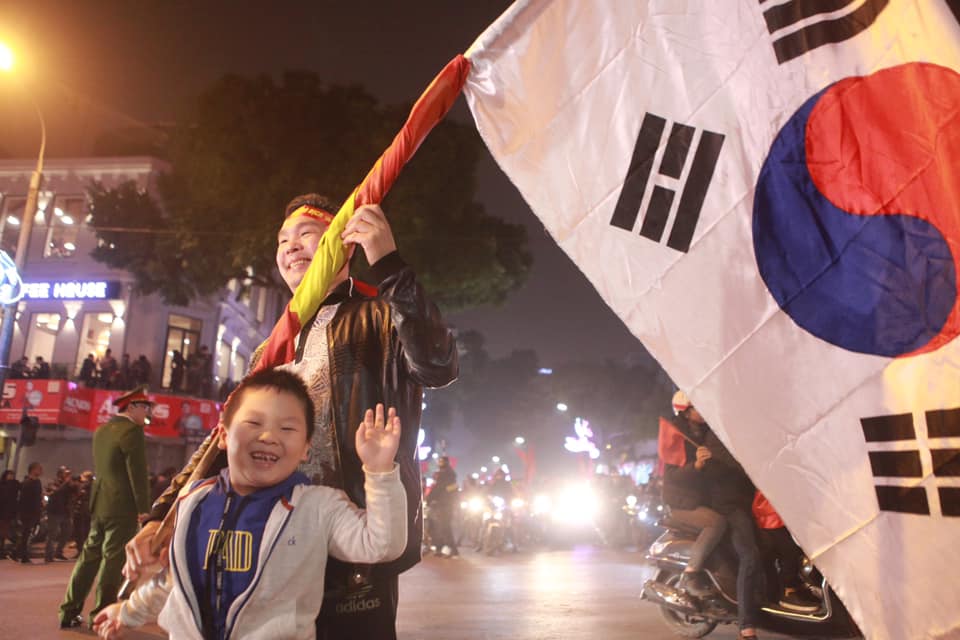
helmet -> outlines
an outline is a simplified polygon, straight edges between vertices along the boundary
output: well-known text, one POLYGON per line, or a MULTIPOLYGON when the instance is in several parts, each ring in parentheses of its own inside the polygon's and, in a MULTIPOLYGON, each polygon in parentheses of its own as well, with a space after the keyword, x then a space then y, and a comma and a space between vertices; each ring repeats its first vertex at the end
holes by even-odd
POLYGON ((674 393, 672 400, 672 404, 675 415, 678 415, 692 405, 692 404, 686 394, 681 390, 679 390, 674 393))

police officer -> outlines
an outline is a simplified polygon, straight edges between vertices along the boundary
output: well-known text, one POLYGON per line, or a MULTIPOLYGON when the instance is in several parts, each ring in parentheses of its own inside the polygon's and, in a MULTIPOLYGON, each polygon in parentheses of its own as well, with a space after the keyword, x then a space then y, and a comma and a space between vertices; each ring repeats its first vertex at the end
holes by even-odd
POLYGON ((91 528, 75 565, 60 611, 60 628, 79 627, 82 623, 81 608, 100 569, 95 605, 90 614, 91 621, 100 610, 115 601, 122 580, 121 571, 124 561, 124 546, 136 533, 139 520, 145 518, 150 506, 150 498, 145 447, 144 426, 153 404, 147 395, 147 387, 143 385, 118 397, 114 402, 119 413, 96 430, 93 439, 95 474, 90 500, 91 528))

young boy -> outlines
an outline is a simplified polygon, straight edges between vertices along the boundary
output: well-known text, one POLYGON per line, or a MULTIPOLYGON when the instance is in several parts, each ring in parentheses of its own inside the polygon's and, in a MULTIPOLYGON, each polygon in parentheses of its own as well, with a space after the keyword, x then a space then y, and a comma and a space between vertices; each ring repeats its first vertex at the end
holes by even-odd
POLYGON ((366 512, 354 505, 341 490, 309 485, 309 478, 295 470, 308 453, 314 422, 314 408, 301 378, 287 371, 267 369, 242 381, 225 409, 218 447, 227 451, 228 465, 218 477, 200 482, 177 501, 177 525, 169 551, 169 569, 141 586, 128 601, 111 606, 99 614, 94 625, 101 638, 114 638, 125 627, 139 626, 155 618, 172 638, 315 638, 315 619, 322 603, 324 574, 328 554, 347 562, 374 563, 398 558, 407 544, 406 499, 395 460, 402 426, 392 407, 385 421, 383 405, 367 411, 356 435, 356 448, 365 470, 366 512))

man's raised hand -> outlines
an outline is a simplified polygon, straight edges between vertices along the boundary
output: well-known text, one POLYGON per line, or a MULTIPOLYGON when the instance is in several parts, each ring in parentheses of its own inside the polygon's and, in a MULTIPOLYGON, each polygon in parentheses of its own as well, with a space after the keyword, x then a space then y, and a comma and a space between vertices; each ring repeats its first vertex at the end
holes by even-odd
POLYGON ((353 216, 347 222, 341 236, 342 241, 346 246, 358 244, 362 246, 369 265, 375 264, 379 259, 396 250, 396 246, 392 231, 384 213, 379 205, 365 205, 355 211, 353 216))
POLYGON ((395 408, 391 407, 385 418, 383 403, 378 403, 375 410, 368 409, 357 430, 356 437, 356 447, 358 455, 366 470, 376 473, 388 472, 393 469, 394 459, 399 446, 401 427, 400 420, 396 413, 395 408))

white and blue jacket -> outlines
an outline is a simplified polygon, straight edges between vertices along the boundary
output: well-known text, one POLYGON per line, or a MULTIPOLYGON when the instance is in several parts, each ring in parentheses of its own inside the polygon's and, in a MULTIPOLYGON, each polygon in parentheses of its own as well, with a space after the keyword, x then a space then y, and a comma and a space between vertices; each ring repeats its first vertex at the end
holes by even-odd
MULTIPOLYGON (((223 637, 231 639, 315 639, 315 621, 323 600, 325 567, 328 554, 345 562, 378 563, 392 561, 402 553, 407 542, 406 497, 396 464, 392 471, 385 473, 366 473, 365 487, 367 506, 365 511, 353 504, 344 492, 321 486, 299 485, 293 488, 291 500, 280 497, 269 513, 260 543, 255 573, 244 591, 235 597, 226 614, 223 637)), ((188 561, 187 537, 192 518, 196 517, 198 506, 218 480, 214 478, 201 483, 177 502, 177 522, 170 550, 170 570, 145 583, 122 606, 120 616, 126 626, 138 626, 156 618, 172 639, 202 640, 201 587, 191 582, 188 561)))

